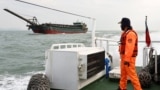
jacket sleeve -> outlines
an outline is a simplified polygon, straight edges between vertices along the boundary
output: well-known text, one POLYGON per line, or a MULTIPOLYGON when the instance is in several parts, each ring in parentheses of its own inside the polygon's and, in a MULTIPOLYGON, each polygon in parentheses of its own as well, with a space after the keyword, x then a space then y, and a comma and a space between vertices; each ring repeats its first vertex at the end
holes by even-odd
POLYGON ((137 37, 137 35, 133 32, 129 32, 126 37, 126 42, 125 40, 126 43, 125 48, 125 52, 123 56, 123 60, 129 62, 130 62, 130 60, 132 56, 134 49, 137 37))

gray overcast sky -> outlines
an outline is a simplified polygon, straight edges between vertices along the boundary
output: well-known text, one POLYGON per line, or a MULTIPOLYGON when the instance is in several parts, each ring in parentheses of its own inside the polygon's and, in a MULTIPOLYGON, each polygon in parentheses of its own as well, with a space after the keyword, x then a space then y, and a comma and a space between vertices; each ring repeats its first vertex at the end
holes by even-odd
MULTIPOLYGON (((120 30, 120 26, 116 23, 121 20, 122 17, 128 17, 131 19, 131 23, 134 29, 139 30, 145 30, 145 24, 144 24, 146 14, 148 17, 148 26, 150 31, 155 30, 159 30, 160 28, 160 0, 23 0, 25 1, 44 6, 64 11, 82 15, 92 17, 96 19, 96 29, 99 30, 120 30)), ((13 0, 0 0, 0 29, 6 30, 9 29, 22 29, 24 30, 28 28, 24 25, 28 24, 24 21, 8 13, 2 9, 7 8, 21 15, 26 18, 31 19, 32 17, 30 16, 36 16, 39 21, 39 23, 56 23, 71 24, 76 21, 82 21, 88 24, 89 29, 92 29, 91 20, 84 18, 79 17, 66 14, 55 11, 49 10, 42 8, 23 3, 13 0)))

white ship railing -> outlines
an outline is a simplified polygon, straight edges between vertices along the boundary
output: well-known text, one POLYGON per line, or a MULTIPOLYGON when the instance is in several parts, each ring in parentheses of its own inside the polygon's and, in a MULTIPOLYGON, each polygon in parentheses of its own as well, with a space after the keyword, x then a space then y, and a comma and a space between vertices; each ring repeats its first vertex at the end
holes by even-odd
POLYGON ((118 46, 119 42, 119 41, 107 38, 96 37, 95 40, 95 46, 97 46, 105 48, 106 53, 107 52, 110 52, 109 49, 111 46, 118 46), (104 44, 103 43, 105 43, 105 47, 104 44))
MULTIPOLYGON (((106 51, 106 52, 110 52, 109 48, 110 50, 110 47, 117 46, 119 45, 119 41, 117 40, 115 40, 107 38, 96 37, 95 40, 95 46, 104 47, 106 51), (104 44, 103 43, 105 43, 105 47, 104 44)), ((152 41, 152 43, 160 43, 160 41, 152 41)), ((138 41, 138 43, 145 43, 145 41, 138 41)), ((151 46, 149 47, 148 48, 148 49, 155 48, 151 46)), ((143 47, 146 48, 148 47, 143 47)))

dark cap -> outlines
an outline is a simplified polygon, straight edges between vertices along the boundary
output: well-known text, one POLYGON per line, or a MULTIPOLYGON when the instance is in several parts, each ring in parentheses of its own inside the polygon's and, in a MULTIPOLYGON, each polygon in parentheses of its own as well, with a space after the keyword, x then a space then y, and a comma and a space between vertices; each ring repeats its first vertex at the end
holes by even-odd
POLYGON ((122 18, 122 20, 117 24, 121 24, 126 26, 130 26, 130 22, 129 18, 122 18))

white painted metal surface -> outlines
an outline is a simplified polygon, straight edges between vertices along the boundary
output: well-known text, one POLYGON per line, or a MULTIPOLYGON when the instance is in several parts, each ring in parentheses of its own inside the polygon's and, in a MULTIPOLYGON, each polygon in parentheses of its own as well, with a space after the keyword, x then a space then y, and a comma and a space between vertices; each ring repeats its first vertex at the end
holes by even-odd
POLYGON ((56 49, 50 48, 52 49, 47 50, 46 57, 46 61, 45 72, 50 81, 51 85, 51 88, 57 89, 70 90, 78 90, 89 84, 94 81, 101 77, 105 74, 105 70, 103 70, 90 78, 87 78, 87 55, 89 55, 104 51, 104 48, 96 47, 80 47, 76 48, 70 48, 56 49))

